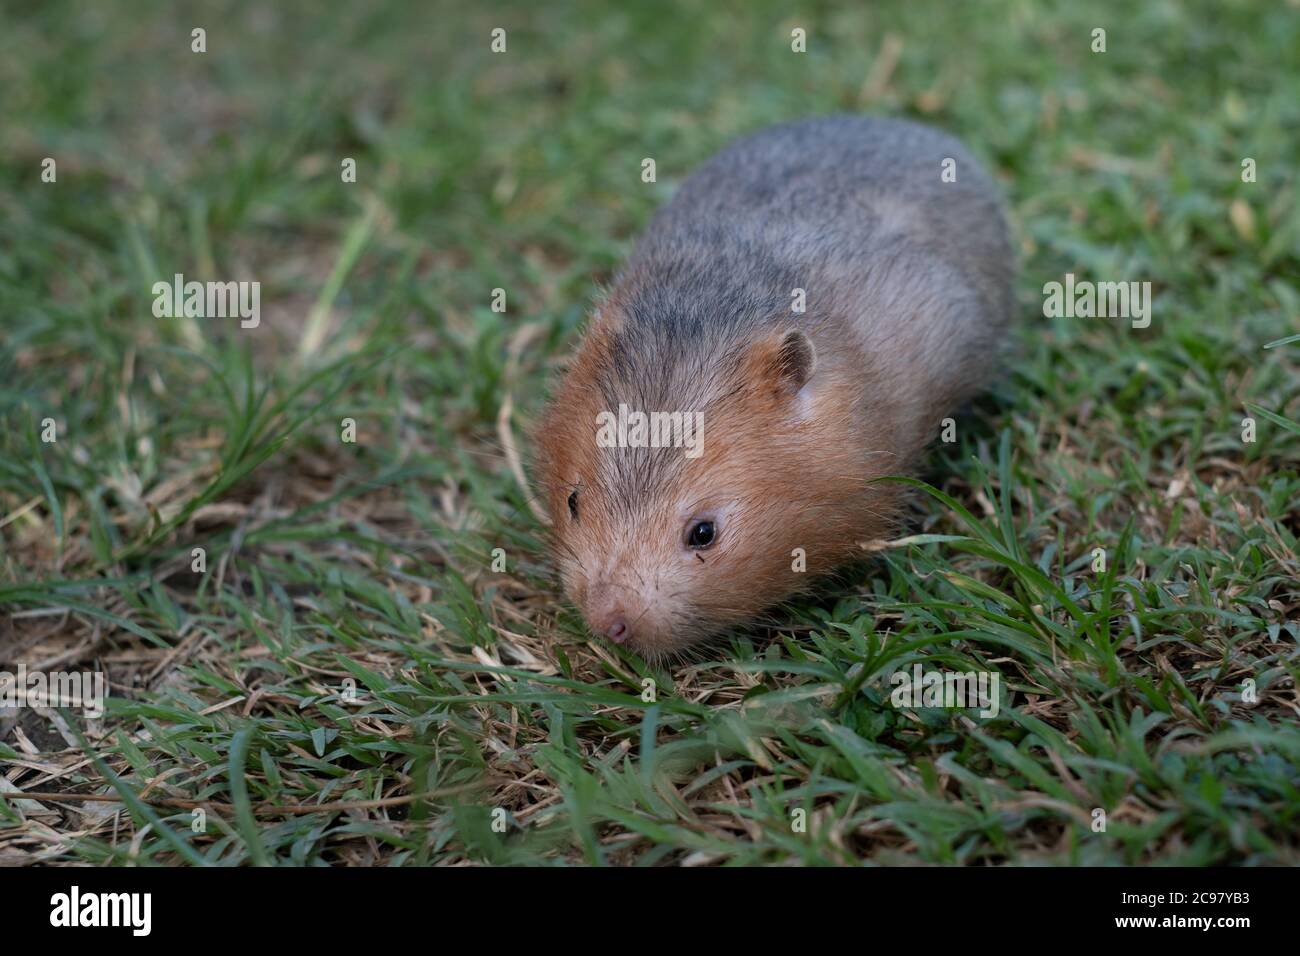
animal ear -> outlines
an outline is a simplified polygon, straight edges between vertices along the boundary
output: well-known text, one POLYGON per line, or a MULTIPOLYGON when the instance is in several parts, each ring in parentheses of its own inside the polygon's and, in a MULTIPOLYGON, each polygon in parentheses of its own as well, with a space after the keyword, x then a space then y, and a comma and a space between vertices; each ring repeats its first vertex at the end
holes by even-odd
POLYGON ((790 329, 773 336, 767 336, 752 344, 741 358, 740 374, 754 394, 766 396, 779 401, 792 397, 809 382, 814 372, 816 363, 815 349, 809 337, 800 329, 790 329))
POLYGON ((798 392, 811 378, 816 368, 816 352, 812 342, 805 332, 800 329, 791 329, 784 333, 780 340, 776 354, 775 370, 778 377, 791 394, 798 392))

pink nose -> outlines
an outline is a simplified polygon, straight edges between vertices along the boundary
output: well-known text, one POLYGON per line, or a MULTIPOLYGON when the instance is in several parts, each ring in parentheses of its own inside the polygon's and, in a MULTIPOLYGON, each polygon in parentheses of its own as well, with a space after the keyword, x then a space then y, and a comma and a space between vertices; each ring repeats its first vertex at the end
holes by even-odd
POLYGON ((619 616, 613 619, 606 629, 606 636, 616 643, 622 643, 627 640, 630 633, 627 624, 623 617, 619 616))

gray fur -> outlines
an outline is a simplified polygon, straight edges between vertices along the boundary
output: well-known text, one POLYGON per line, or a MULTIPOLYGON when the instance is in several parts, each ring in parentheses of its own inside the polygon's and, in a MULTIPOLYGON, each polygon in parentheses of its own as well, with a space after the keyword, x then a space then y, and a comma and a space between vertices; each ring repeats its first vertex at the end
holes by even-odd
MULTIPOLYGON (((875 377, 871 393, 891 405, 898 454, 908 459, 926 443, 939 418, 977 388, 993 369, 1012 307, 1013 258, 995 184, 959 142, 942 132, 901 120, 836 115, 771 127, 731 144, 694 172, 655 218, 614 284, 626 319, 614 341, 614 363, 600 387, 612 409, 622 400, 641 408, 703 408, 714 398, 720 369, 762 333, 798 326, 811 338, 818 363, 843 352, 869 357, 862 374, 875 377), (807 313, 792 314, 791 293, 797 287, 807 290, 807 313), (941 182, 941 164, 946 157, 956 160, 956 182, 941 182), (836 349, 849 336, 860 348, 836 349)), ((638 455, 641 466, 653 466, 655 455, 638 455)))

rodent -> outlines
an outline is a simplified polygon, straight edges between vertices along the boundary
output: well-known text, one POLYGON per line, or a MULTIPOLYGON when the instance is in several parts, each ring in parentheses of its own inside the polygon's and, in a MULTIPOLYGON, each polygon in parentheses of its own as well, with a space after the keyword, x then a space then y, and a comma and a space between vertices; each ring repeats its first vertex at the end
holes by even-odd
POLYGON ((592 630, 651 658, 667 657, 732 626, 744 624, 858 553, 861 543, 883 535, 899 514, 898 484, 871 480, 909 471, 946 416, 996 370, 1012 309, 1015 264, 997 187, 960 143, 945 133, 907 121, 835 115, 775 126, 735 141, 697 169, 654 218, 604 297, 534 432, 535 479, 547 510, 563 585, 592 630), (633 411, 699 413, 702 430, 694 456, 681 447, 607 447, 596 439, 621 405, 633 411))

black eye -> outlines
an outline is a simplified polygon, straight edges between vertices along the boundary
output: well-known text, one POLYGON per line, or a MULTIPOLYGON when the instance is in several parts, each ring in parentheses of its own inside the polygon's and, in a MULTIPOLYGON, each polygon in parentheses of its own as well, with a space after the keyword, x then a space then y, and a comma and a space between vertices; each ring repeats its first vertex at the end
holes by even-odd
POLYGON ((575 489, 568 498, 567 502, 570 513, 573 520, 578 520, 578 512, 577 503, 578 491, 575 489))
POLYGON ((690 529, 687 539, 688 547, 702 549, 709 547, 715 539, 715 527, 713 522, 708 520, 695 523, 690 529))

